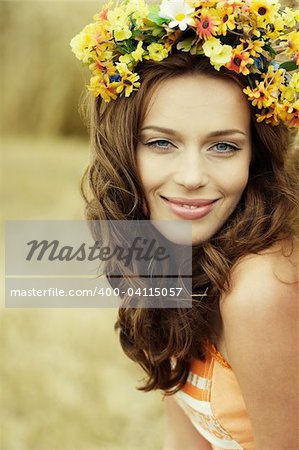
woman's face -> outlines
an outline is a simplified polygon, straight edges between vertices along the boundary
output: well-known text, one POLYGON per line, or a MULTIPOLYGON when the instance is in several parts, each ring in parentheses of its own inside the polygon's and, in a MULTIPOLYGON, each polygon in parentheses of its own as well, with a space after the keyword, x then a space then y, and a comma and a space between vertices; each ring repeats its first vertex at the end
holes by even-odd
POLYGON ((140 131, 140 137, 137 148, 137 165, 150 210, 150 220, 167 220, 192 221, 192 244, 200 243, 209 239, 218 231, 235 209, 247 184, 251 156, 250 115, 248 103, 238 85, 227 80, 210 78, 206 76, 186 75, 162 82, 152 97, 140 131))

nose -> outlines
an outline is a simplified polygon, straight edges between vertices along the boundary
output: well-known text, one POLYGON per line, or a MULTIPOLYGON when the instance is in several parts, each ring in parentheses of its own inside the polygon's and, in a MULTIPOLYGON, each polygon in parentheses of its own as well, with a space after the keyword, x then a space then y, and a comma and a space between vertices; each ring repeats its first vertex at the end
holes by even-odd
POLYGON ((199 151, 197 147, 194 151, 186 152, 177 162, 174 173, 173 179, 176 184, 183 186, 188 190, 194 190, 202 186, 205 186, 208 182, 208 174, 206 165, 204 160, 199 151))

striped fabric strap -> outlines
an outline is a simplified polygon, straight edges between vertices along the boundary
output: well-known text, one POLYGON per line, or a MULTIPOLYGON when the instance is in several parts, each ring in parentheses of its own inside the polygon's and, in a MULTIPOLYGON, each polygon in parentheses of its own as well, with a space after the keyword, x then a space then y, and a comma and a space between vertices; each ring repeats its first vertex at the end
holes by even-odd
POLYGON ((228 369, 232 369, 232 367, 230 365, 221 354, 217 349, 213 343, 208 342, 205 348, 207 353, 212 357, 223 367, 228 369))

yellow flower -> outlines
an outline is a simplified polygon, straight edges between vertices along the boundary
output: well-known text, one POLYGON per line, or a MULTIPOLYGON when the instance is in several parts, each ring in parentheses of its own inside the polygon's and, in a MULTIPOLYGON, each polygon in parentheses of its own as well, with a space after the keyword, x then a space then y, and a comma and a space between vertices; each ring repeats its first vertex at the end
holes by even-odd
POLYGON ((108 21, 106 25, 107 30, 113 33, 113 36, 116 41, 122 41, 128 39, 133 35, 129 27, 130 23, 128 15, 123 7, 117 7, 112 10, 108 10, 107 17, 108 21))
POLYGON ((236 27, 235 20, 235 13, 232 6, 227 7, 229 8, 223 8, 218 10, 219 18, 219 23, 217 33, 219 35, 226 35, 228 30, 232 30, 236 27))
POLYGON ((214 38, 210 38, 204 43, 202 47, 205 55, 209 57, 212 65, 218 70, 224 65, 230 61, 232 56, 232 47, 228 45, 222 45, 219 40, 220 39, 214 38))
POLYGON ((113 55, 113 44, 110 42, 106 43, 98 44, 96 48, 96 58, 102 61, 106 61, 111 60, 111 59, 113 55))
POLYGON ((285 25, 283 20, 282 17, 279 16, 274 19, 266 25, 265 31, 267 38, 274 40, 278 38, 283 30, 284 30, 285 25))
POLYGON ((289 86, 295 89, 296 92, 299 92, 299 73, 294 73, 291 77, 291 79, 289 83, 289 86))
POLYGON ((257 122, 261 122, 264 121, 272 126, 276 126, 280 123, 281 119, 280 109, 278 104, 274 105, 270 108, 266 110, 262 110, 261 114, 256 114, 257 120, 257 122))
POLYGON ((80 60, 84 63, 88 63, 91 57, 92 57, 91 53, 97 43, 96 34, 96 23, 86 25, 83 30, 72 39, 70 43, 72 50, 76 56, 80 60))
POLYGON ((263 82, 258 83, 258 81, 256 81, 256 88, 252 89, 248 86, 247 88, 243 89, 243 92, 247 95, 253 106, 256 106, 258 109, 267 108, 276 100, 272 97, 270 92, 268 91, 263 82))
POLYGON ((296 26, 296 22, 298 19, 298 12, 294 11, 288 7, 285 7, 283 11, 283 20, 286 26, 289 27, 294 27, 296 26))
POLYGON ((211 57, 211 55, 215 54, 220 53, 221 49, 221 43, 218 38, 212 37, 210 39, 206 40, 202 46, 204 53, 207 57, 211 57))
POLYGON ((260 110, 257 120, 276 125, 282 120, 291 127, 298 122, 298 111, 299 73, 290 75, 296 65, 291 62, 299 64, 299 11, 293 11, 287 7, 282 10, 277 0, 162 0, 160 6, 147 7, 145 0, 107 0, 109 1, 94 18, 95 22, 86 26, 71 42, 71 47, 77 58, 87 64, 92 74, 88 88, 93 95, 99 96, 106 102, 116 99, 119 95, 128 96, 140 86, 139 75, 133 71, 138 62, 143 60, 162 61, 172 53, 180 50, 194 54, 206 55, 216 70, 223 67, 243 75, 254 74, 257 81, 253 87, 248 86, 244 91, 252 105, 260 110), (279 69, 279 65, 284 62, 286 69, 279 69))
POLYGON ((112 61, 104 61, 96 60, 94 63, 90 64, 89 68, 95 77, 95 75, 98 75, 102 77, 106 74, 111 75, 115 74, 116 69, 112 61))
POLYGON ((149 9, 147 5, 145 4, 144 0, 129 0, 126 6, 126 10, 128 15, 132 15, 132 17, 136 22, 136 28, 138 29, 143 27, 145 19, 146 19, 149 13, 149 9))
POLYGON ((129 53, 119 56, 118 60, 120 63, 124 63, 128 68, 131 66, 136 66, 137 62, 142 60, 145 51, 142 46, 143 46, 143 42, 139 40, 137 47, 133 52, 129 53))
POLYGON ((264 41, 256 39, 257 40, 245 39, 240 39, 241 45, 242 45, 242 49, 249 53, 250 56, 257 57, 261 54, 263 53, 263 47, 265 43, 264 41))
POLYGON ((155 61, 161 61, 166 58, 167 58, 168 54, 168 52, 162 44, 156 43, 151 43, 147 48, 147 50, 149 54, 143 58, 148 59, 155 61))
POLYGON ((107 19, 109 22, 109 29, 124 29, 128 28, 129 24, 129 20, 128 15, 124 8, 122 7, 116 7, 116 8, 109 10, 107 14, 107 19))
POLYGON ((122 77, 126 77, 126 76, 131 74, 132 72, 130 71, 125 63, 117 63, 116 66, 118 72, 122 77))
POLYGON ((284 86, 283 84, 280 88, 281 92, 281 96, 283 100, 287 100, 289 102, 293 102, 295 99, 296 101, 296 91, 293 87, 289 86, 284 86))
POLYGON ((266 23, 268 23, 272 21, 279 8, 279 4, 273 4, 275 3, 270 4, 268 1, 264 0, 252 0, 250 5, 249 6, 249 10, 251 14, 252 12, 255 18, 258 26, 261 27, 266 23))
POLYGON ((113 34, 116 41, 122 41, 128 39, 132 36, 132 32, 128 29, 130 28, 123 28, 121 29, 117 29, 113 30, 113 34))
POLYGON ((259 38, 261 37, 261 33, 257 27, 258 27, 257 23, 253 23, 255 22, 251 20, 250 23, 248 23, 244 21, 238 22, 237 27, 239 33, 243 36, 250 36, 259 38))
POLYGON ((219 70, 221 66, 223 66, 228 63, 231 59, 232 55, 232 47, 228 45, 223 45, 221 46, 221 50, 219 53, 211 55, 210 61, 212 65, 217 69, 215 70, 219 70))
POLYGON ((285 86, 282 82, 280 86, 281 96, 283 100, 283 101, 292 102, 293 102, 297 99, 299 90, 299 73, 294 73, 291 77, 288 86, 285 86))
POLYGON ((114 88, 109 85, 109 81, 108 78, 104 79, 104 78, 98 75, 95 76, 90 79, 90 85, 88 86, 87 87, 90 92, 96 97, 101 96, 106 103, 110 102, 110 100, 115 100, 117 97, 117 95, 114 88))
POLYGON ((265 85, 271 86, 272 89, 278 89, 278 88, 283 82, 285 71, 284 69, 280 69, 276 70, 274 69, 273 65, 269 65, 267 71, 263 76, 265 85))
POLYGON ((294 56, 299 50, 299 31, 295 31, 295 30, 286 35, 281 37, 281 40, 287 40, 287 53, 292 56, 294 56))
POLYGON ((125 97, 127 97, 132 93, 133 89, 135 90, 139 88, 140 86, 140 82, 138 82, 138 81, 140 77, 138 74, 131 72, 128 68, 126 64, 122 63, 117 63, 116 66, 118 72, 121 77, 121 80, 116 82, 112 83, 112 86, 115 86, 116 90, 117 93, 121 93, 124 89, 125 93, 125 97))
POLYGON ((145 52, 145 51, 142 46, 144 44, 140 40, 135 51, 134 50, 131 54, 134 60, 135 61, 137 62, 142 60, 142 57, 145 52))
POLYGON ((298 100, 291 104, 287 102, 284 102, 281 108, 280 112, 280 116, 282 120, 286 122, 289 127, 299 127, 299 100, 298 100))
POLYGON ((132 54, 124 54, 126 55, 122 55, 119 57, 119 61, 128 65, 132 63, 134 60, 132 56, 130 55, 132 54))

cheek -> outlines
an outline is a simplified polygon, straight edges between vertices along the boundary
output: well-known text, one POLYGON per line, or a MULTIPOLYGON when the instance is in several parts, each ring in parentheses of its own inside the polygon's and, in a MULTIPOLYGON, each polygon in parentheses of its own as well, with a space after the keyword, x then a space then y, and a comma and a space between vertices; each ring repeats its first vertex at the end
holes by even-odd
POLYGON ((152 172, 150 168, 146 168, 141 165, 139 165, 138 168, 139 175, 140 177, 142 186, 145 192, 145 194, 149 194, 147 193, 150 192, 155 184, 155 177, 150 175, 152 172))
POLYGON ((224 170, 222 176, 227 175, 223 179, 223 187, 228 194, 233 195, 240 198, 243 192, 247 185, 249 177, 249 170, 251 157, 251 153, 249 150, 240 155, 240 159, 233 161, 228 171, 226 173, 224 170))
POLYGON ((247 184, 249 175, 249 163, 248 166, 236 167, 234 171, 230 171, 230 173, 222 173, 222 180, 221 187, 224 193, 228 195, 232 196, 236 198, 240 198, 247 184))
POLYGON ((161 164, 157 164, 157 162, 152 158, 147 158, 140 156, 137 159, 137 168, 141 181, 143 187, 146 194, 148 194, 157 188, 162 185, 165 179, 165 174, 163 170, 161 170, 161 164))

